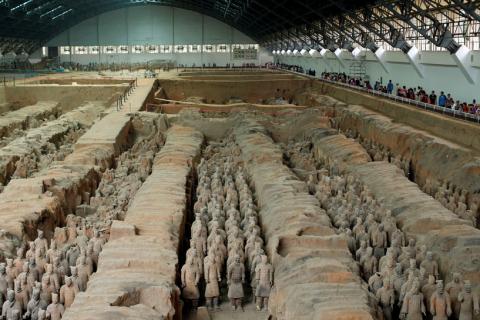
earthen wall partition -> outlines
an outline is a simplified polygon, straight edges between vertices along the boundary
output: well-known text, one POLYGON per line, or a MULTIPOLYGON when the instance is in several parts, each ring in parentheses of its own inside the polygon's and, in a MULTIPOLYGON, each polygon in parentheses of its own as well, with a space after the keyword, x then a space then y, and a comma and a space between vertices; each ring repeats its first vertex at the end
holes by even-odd
MULTIPOLYGON (((3 255, 8 257, 15 253, 13 248, 22 240, 35 238, 37 228, 42 228, 47 236, 51 238, 55 227, 64 223, 65 215, 71 212, 78 204, 78 194, 82 192, 89 192, 93 194, 97 187, 100 177, 100 172, 112 166, 116 156, 129 145, 132 115, 111 108, 108 114, 89 129, 86 134, 79 139, 74 147, 74 152, 68 156, 63 162, 55 163, 47 170, 36 177, 11 181, 0 195, 0 229, 5 231, 0 241, 0 249, 3 255)), ((132 103, 134 111, 139 111, 152 88, 153 81, 147 81, 139 87, 129 99, 132 103)), ((148 115, 158 120, 161 115, 148 115)))
POLYGON ((249 103, 257 103, 261 100, 274 97, 276 90, 280 88, 280 91, 286 90, 286 97, 293 97, 296 91, 301 89, 305 89, 310 86, 311 80, 304 78, 281 80, 263 80, 241 81, 232 80, 228 81, 224 80, 168 80, 161 80, 160 85, 165 91, 167 98, 174 100, 183 100, 189 97, 202 97, 206 98, 208 103, 222 103, 232 97, 238 97, 245 100, 249 103))
POLYGON ((115 85, 94 85, 90 86, 54 85, 21 85, 13 87, 9 86, 0 88, 0 104, 3 103, 27 105, 32 105, 40 101, 55 101, 59 103, 64 113, 87 101, 104 101, 106 106, 110 106, 116 99, 122 93, 126 90, 127 86, 122 84, 115 85))
MULTIPOLYGON (((209 68, 203 69, 193 69, 181 71, 178 75, 181 76, 224 76, 241 75, 272 76, 281 76, 286 74, 291 76, 292 75, 275 69, 232 69, 228 68, 220 69, 207 69, 209 68)), ((299 75, 294 74, 295 77, 299 75)))
POLYGON ((191 76, 180 74, 181 78, 185 80, 192 80, 199 81, 203 80, 230 81, 247 81, 266 80, 271 81, 284 80, 288 80, 303 79, 302 77, 295 75, 288 74, 284 73, 269 73, 263 74, 251 73, 253 74, 238 72, 232 72, 229 74, 219 75, 215 75, 204 74, 191 76))
POLYGON ((406 124, 418 129, 427 131, 437 136, 454 142, 460 145, 471 148, 477 152, 480 152, 480 125, 459 120, 450 117, 419 109, 419 108, 402 103, 397 103, 393 101, 331 84, 319 81, 313 81, 313 87, 318 89, 323 93, 349 104, 357 105, 361 105, 392 118, 393 121, 406 124))
POLYGON ((339 111, 340 120, 340 127, 344 132, 351 129, 357 132, 364 138, 389 148, 394 154, 405 159, 410 159, 414 178, 416 183, 423 187, 427 179, 434 181, 448 181, 457 187, 470 191, 469 201, 473 201, 480 188, 480 156, 473 150, 437 137, 425 130, 415 129, 369 109, 358 105, 351 105, 339 111))
POLYGON ((104 77, 100 78, 80 78, 74 77, 68 78, 60 77, 62 78, 57 78, 39 77, 41 78, 36 78, 24 81, 27 84, 37 84, 41 85, 44 84, 73 85, 73 83, 80 85, 127 85, 133 81, 132 79, 117 79, 104 77))
POLYGON ((219 105, 199 104, 193 105, 189 104, 173 103, 171 104, 161 104, 161 109, 162 113, 169 114, 176 114, 180 112, 186 108, 197 108, 201 112, 214 114, 217 113, 226 113, 237 112, 241 110, 257 111, 265 114, 274 115, 274 116, 285 110, 291 109, 294 110, 302 110, 307 108, 303 106, 287 105, 269 105, 247 104, 243 103, 227 105, 219 105))
POLYGON ((186 214, 192 190, 190 185, 195 166, 199 159, 204 136, 196 129, 175 125, 168 131, 166 143, 155 158, 152 172, 137 193, 128 210, 125 222, 116 221, 112 226, 110 240, 100 255, 98 271, 89 282, 87 290, 77 296, 73 305, 64 315, 63 320, 154 319, 181 319, 180 291, 175 284, 178 270, 178 256, 186 220, 186 214))
POLYGON ((374 319, 375 309, 375 302, 361 282, 358 272, 358 268, 347 247, 346 240, 336 234, 325 211, 321 209, 317 199, 308 194, 306 184, 295 176, 290 169, 283 164, 282 151, 266 133, 265 127, 251 119, 251 122, 238 123, 235 132, 236 140, 241 149, 245 167, 251 176, 258 202, 261 223, 267 245, 267 251, 275 269, 275 282, 270 298, 269 310, 275 319, 318 320, 342 319, 361 320, 374 319))
POLYGON ((364 157, 368 156, 361 146, 353 140, 342 135, 326 136, 320 134, 313 139, 316 157, 328 157, 337 162, 342 170, 359 178, 369 189, 377 200, 381 201, 387 209, 391 210, 399 225, 408 237, 416 238, 418 246, 426 245, 428 250, 432 251, 438 261, 443 277, 449 281, 453 272, 459 272, 466 278, 476 284, 480 283, 480 231, 467 223, 442 206, 438 201, 422 192, 415 183, 409 181, 401 170, 387 162, 372 162, 364 157))

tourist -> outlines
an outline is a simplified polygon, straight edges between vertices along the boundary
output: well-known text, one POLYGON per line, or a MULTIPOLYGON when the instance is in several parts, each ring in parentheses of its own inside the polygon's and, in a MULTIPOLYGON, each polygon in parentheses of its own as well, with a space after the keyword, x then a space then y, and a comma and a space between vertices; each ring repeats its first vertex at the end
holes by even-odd
POLYGON ((389 80, 389 83, 387 85, 387 92, 388 94, 392 94, 394 87, 392 81, 393 80, 389 80))
POLYGON ((429 103, 433 105, 436 105, 437 97, 435 93, 435 91, 432 91, 429 97, 429 103))
POLYGON ((399 95, 399 93, 401 89, 401 87, 398 82, 396 85, 396 93, 398 97, 399 95))
POLYGON ((478 109, 479 109, 479 108, 478 104, 477 104, 475 99, 474 99, 471 106, 469 111, 470 111, 471 114, 476 114, 478 109))
POLYGON ((424 93, 420 95, 420 101, 424 103, 430 103, 430 101, 428 96, 424 91, 424 93))
POLYGON ((450 108, 451 109, 454 104, 454 101, 450 94, 450 93, 447 94, 446 105, 445 104, 446 108, 450 108))
POLYGON ((460 110, 461 105, 459 100, 458 100, 454 103, 453 108, 455 110, 460 110))
MULTIPOLYGON (((472 104, 462 103, 458 100, 455 102, 454 98, 449 92, 446 96, 443 90, 441 91, 437 102, 437 96, 434 90, 432 90, 430 95, 426 92, 424 88, 420 86, 416 88, 411 88, 407 89, 406 86, 402 86, 397 82, 395 87, 391 79, 384 87, 380 81, 376 81, 374 86, 372 87, 370 81, 362 81, 362 78, 349 76, 344 73, 322 72, 321 78, 332 81, 348 84, 352 86, 364 87, 369 90, 373 90, 390 94, 396 94, 397 96, 406 98, 412 100, 439 106, 450 109, 472 114, 479 114, 480 107, 474 99, 472 104)), ((283 65, 277 65, 281 68, 291 70, 295 66, 283 65)))
POLYGON ((414 89, 410 88, 409 88, 407 92, 407 98, 413 100, 415 100, 416 96, 415 91, 414 93, 414 89))
POLYGON ((441 107, 445 107, 446 106, 447 98, 444 93, 445 92, 441 91, 438 101, 438 105, 441 107))

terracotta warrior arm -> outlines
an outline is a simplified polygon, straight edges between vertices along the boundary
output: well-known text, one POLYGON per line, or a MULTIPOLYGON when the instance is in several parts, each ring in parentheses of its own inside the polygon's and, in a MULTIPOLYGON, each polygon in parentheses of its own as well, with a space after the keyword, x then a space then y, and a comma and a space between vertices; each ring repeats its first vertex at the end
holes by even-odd
POLYGON ((258 265, 255 269, 255 280, 259 281, 260 279, 260 268, 258 265))
POLYGON ((227 284, 228 284, 230 283, 231 275, 232 272, 230 267, 229 266, 227 273, 227 284))
POLYGON ((435 309, 435 305, 436 301, 435 294, 433 295, 432 296, 430 300, 430 312, 434 317, 436 314, 435 309))
POLYGON ((200 280, 200 273, 198 269, 195 274, 195 285, 199 285, 198 284, 200 280))
POLYGON ((408 306, 410 298, 408 294, 403 300, 403 304, 402 304, 400 313, 404 315, 407 314, 408 314, 408 306))
POLYGON ((184 265, 181 270, 181 277, 182 287, 185 287, 185 277, 186 269, 184 265))
POLYGON ((426 315, 426 306, 425 306, 423 294, 421 294, 421 311, 423 315, 426 315))
POLYGON ((477 315, 478 314, 480 313, 479 298, 477 294, 473 294, 472 297, 473 301, 473 305, 474 311, 477 315))
POLYGON ((209 272, 210 266, 211 265, 207 264, 204 269, 204 279, 206 283, 209 283, 209 272))
POLYGON ((449 294, 445 294, 446 298, 447 310, 447 314, 449 317, 452 313, 451 304, 451 300, 449 294))

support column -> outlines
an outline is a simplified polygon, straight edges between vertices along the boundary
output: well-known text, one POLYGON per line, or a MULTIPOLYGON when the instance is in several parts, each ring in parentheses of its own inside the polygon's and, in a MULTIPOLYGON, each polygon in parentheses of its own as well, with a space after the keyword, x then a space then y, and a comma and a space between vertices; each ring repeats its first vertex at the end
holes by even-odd
POLYGON ((380 47, 374 52, 374 56, 375 56, 377 60, 386 72, 389 73, 389 71, 386 66, 386 60, 385 55, 386 51, 384 48, 380 47))
POLYGON ((424 78, 424 67, 421 65, 420 60, 420 51, 414 45, 406 54, 407 57, 411 64, 414 68, 418 75, 422 78, 424 78))
POLYGON ((466 78, 470 83, 474 84, 476 79, 477 71, 472 67, 471 62, 471 57, 472 53, 471 50, 466 47, 467 46, 462 45, 457 51, 451 55, 453 59, 466 78))
POLYGON ((344 68, 345 70, 346 66, 342 58, 341 59, 342 49, 338 48, 334 51, 336 52, 333 52, 335 56, 339 62, 343 69, 344 68))
POLYGON ((330 71, 334 71, 331 65, 326 56, 326 55, 329 50, 328 50, 324 48, 323 47, 319 53, 323 60, 325 61, 325 65, 331 69, 330 71))

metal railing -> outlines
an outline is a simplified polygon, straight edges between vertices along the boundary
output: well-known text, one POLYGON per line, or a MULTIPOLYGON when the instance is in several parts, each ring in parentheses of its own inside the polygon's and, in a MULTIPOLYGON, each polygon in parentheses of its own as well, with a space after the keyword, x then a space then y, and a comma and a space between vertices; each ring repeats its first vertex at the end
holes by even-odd
POLYGON ((0 78, 1 80, 1 86, 5 87, 10 86, 16 87, 16 77, 14 76, 3 76, 0 78))
POLYGON ((320 78, 297 72, 286 69, 281 69, 297 74, 331 84, 341 86, 358 91, 366 93, 371 95, 380 97, 385 98, 397 102, 399 102, 411 105, 421 109, 442 114, 459 119, 467 121, 476 123, 480 123, 480 114, 474 114, 466 112, 463 112, 463 110, 456 110, 452 108, 448 108, 419 101, 397 96, 379 91, 345 83, 338 81, 329 80, 329 79, 320 78))
POLYGON ((138 84, 137 78, 134 79, 136 80, 130 81, 128 88, 117 98, 116 105, 116 110, 119 111, 123 109, 125 102, 127 102, 128 98, 134 91, 138 84))

